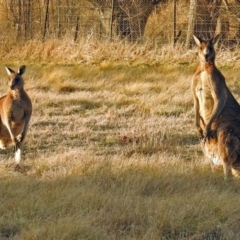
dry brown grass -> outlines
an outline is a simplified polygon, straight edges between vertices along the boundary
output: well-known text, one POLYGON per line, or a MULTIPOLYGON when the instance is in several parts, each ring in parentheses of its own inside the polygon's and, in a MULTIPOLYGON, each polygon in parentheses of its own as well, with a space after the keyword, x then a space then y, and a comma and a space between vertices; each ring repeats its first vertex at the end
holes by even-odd
MULTIPOLYGON (((175 63, 188 66, 188 64, 196 62, 196 48, 190 49, 186 49, 183 45, 178 44, 174 47, 171 45, 165 45, 160 47, 158 43, 154 40, 146 40, 139 44, 133 43, 114 41, 113 42, 105 41, 80 39, 76 44, 67 38, 59 40, 55 39, 47 40, 43 42, 39 40, 30 40, 26 42, 21 42, 16 45, 16 40, 6 39, 1 43, 0 53, 1 61, 6 64, 7 63, 27 62, 30 64, 40 63, 49 67, 54 66, 57 64, 64 65, 88 64, 99 65, 99 68, 103 70, 114 67, 115 63, 130 66, 136 66, 140 65, 153 66, 165 65, 164 71, 168 72, 171 71, 171 65, 175 63)), ((235 49, 235 51, 229 50, 219 51, 218 56, 218 62, 221 66, 222 61, 224 66, 238 66, 240 61, 240 53, 239 49, 235 49)), ((77 72, 78 76, 82 73, 77 72)))
MULTIPOLYGON (((213 175, 209 164, 203 157, 195 131, 190 86, 191 77, 196 67, 196 51, 183 52, 181 48, 175 50, 168 48, 148 50, 149 46, 131 46, 112 43, 103 46, 85 45, 58 43, 54 42, 47 47, 48 43, 35 43, 36 48, 30 47, 31 43, 26 47, 15 47, 4 54, 2 48, 0 54, 4 62, 10 63, 13 68, 22 63, 27 63, 27 70, 25 74, 26 88, 33 101, 34 110, 24 150, 24 161, 20 167, 14 166, 12 149, 0 152, 0 182, 0 239, 154 239, 240 239, 239 215, 239 180, 224 183, 221 170, 213 175), (134 57, 133 49, 138 49, 134 57), (92 64, 76 64, 86 62, 92 64)), ((239 100, 240 92, 237 67, 221 53, 219 65, 235 95, 239 100)), ((6 93, 6 76, 2 63, 0 70, 0 94, 6 93)))

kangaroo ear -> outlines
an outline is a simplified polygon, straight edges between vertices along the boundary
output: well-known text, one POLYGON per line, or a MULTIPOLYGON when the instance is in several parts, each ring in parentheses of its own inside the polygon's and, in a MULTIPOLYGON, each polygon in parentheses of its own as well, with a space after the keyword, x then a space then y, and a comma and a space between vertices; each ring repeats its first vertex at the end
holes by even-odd
POLYGON ((215 44, 218 40, 220 36, 220 34, 218 34, 214 36, 211 41, 212 41, 213 44, 215 44))
POLYGON ((9 76, 13 73, 15 73, 15 71, 10 68, 5 66, 5 68, 7 72, 7 73, 9 76))
POLYGON ((23 65, 19 67, 21 68, 18 69, 18 74, 21 75, 25 72, 26 67, 27 66, 23 65))
POLYGON ((193 37, 197 45, 200 46, 201 43, 203 42, 202 39, 194 35, 193 36, 193 37))

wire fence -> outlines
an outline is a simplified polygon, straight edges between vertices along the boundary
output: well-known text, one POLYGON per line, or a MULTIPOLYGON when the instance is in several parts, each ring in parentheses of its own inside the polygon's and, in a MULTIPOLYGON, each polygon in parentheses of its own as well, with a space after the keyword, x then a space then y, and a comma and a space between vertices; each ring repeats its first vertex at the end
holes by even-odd
POLYGON ((136 42, 147 41, 153 41, 159 45, 180 43, 188 47, 192 45, 192 35, 195 34, 203 38, 209 38, 217 33, 221 33, 220 44, 226 48, 234 48, 239 46, 240 40, 240 1, 236 0, 191 0, 187 1, 177 0, 92 0, 0 0, 0 29, 2 33, 1 39, 14 39, 17 41, 24 41, 30 39, 40 39, 44 41, 47 39, 59 39, 67 37, 75 42, 82 38, 114 41, 119 40, 136 42))

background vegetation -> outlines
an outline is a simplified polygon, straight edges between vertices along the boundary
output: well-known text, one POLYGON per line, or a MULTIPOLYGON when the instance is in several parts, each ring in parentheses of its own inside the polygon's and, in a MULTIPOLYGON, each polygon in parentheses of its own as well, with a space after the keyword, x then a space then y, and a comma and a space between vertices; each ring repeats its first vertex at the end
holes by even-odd
POLYGON ((183 0, 181 1, 173 0, 67 0, 0 0, 0 27, 2 34, 0 38, 0 42, 11 41, 19 43, 21 41, 34 40, 58 39, 67 38, 72 41, 77 43, 83 39, 93 40, 101 40, 143 42, 154 42, 154 44, 160 45, 180 43, 188 48, 192 46, 192 37, 193 33, 204 38, 209 38, 216 33, 221 33, 220 44, 223 48, 234 48, 239 46, 240 27, 239 23, 240 19, 240 5, 238 0, 183 0))

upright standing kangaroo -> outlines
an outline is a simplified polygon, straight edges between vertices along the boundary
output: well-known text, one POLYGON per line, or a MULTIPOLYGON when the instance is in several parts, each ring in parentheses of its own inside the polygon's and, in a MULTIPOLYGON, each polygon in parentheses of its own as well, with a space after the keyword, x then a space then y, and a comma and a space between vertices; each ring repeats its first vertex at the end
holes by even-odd
POLYGON ((207 41, 195 36, 193 37, 198 46, 198 54, 200 62, 199 66, 193 77, 192 84, 192 91, 194 100, 195 122, 197 129, 202 139, 203 152, 216 164, 220 163, 223 164, 223 168, 225 179, 231 174, 231 171, 235 173, 240 167, 240 106, 230 91, 226 84, 224 76, 222 74, 215 65, 215 54, 214 45, 220 36, 218 35, 207 41))
POLYGON ((18 165, 21 160, 21 150, 22 144, 26 136, 32 112, 32 104, 30 99, 24 89, 24 81, 22 76, 25 71, 26 67, 24 65, 19 68, 20 69, 16 72, 10 68, 5 67, 7 72, 9 76, 9 89, 7 95, 0 98, 0 148, 4 149, 13 143, 15 152, 15 161, 18 165))

